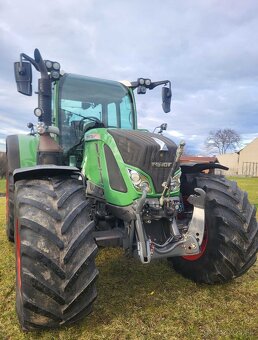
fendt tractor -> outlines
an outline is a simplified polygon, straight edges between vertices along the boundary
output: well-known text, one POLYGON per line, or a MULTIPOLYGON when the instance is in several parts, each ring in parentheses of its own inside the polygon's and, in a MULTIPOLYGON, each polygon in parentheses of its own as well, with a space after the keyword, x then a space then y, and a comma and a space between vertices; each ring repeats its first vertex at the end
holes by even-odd
POLYGON ((141 94, 162 85, 162 106, 165 113, 169 113, 172 97, 170 80, 156 81, 140 77, 137 81, 112 81, 60 72, 60 63, 42 59, 39 49, 35 49, 33 58, 23 53, 14 67, 18 92, 32 96, 32 64, 40 75, 38 82, 38 107, 33 111, 38 120, 37 124, 28 123, 28 135, 11 135, 7 137, 7 235, 10 241, 15 241, 16 257, 16 309, 23 330, 55 327, 77 321, 90 313, 97 295, 96 284, 98 273, 95 263, 98 247, 105 246, 121 246, 126 253, 139 259, 145 265, 156 259, 167 259, 174 270, 195 282, 213 284, 226 282, 243 274, 253 265, 256 259, 258 235, 257 231, 256 210, 249 202, 246 193, 241 191, 235 183, 215 174, 217 169, 228 169, 219 163, 193 164, 180 164, 180 157, 184 148, 184 141, 177 145, 162 134, 167 124, 162 124, 157 134, 137 127, 137 116, 134 91, 141 94))

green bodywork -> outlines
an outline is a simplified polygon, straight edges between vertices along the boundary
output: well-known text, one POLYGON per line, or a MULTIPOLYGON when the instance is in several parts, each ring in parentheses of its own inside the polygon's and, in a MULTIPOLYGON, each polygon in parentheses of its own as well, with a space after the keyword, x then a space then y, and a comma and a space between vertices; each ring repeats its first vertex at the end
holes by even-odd
POLYGON ((36 136, 30 135, 18 135, 19 144, 19 148, 20 164, 21 168, 26 167, 31 167, 37 165, 37 153, 39 141, 39 137, 37 134, 36 136))
MULTIPOLYGON (((99 129, 93 129, 85 134, 85 140, 82 167, 82 173, 90 182, 104 190, 104 196, 106 201, 112 205, 121 206, 126 206, 130 205, 141 196, 140 192, 136 190, 129 176, 128 169, 135 170, 147 178, 151 189, 151 192, 146 195, 150 198, 160 197, 160 194, 156 194, 154 188, 151 178, 148 174, 139 169, 124 163, 122 157, 112 136, 111 136, 104 127, 99 129), (104 146, 105 144, 111 148, 127 188, 127 192, 122 192, 112 189, 110 185, 109 180, 106 158, 105 159, 104 146)), ((39 136, 23 135, 18 135, 21 167, 31 167, 37 165, 37 152, 39 141, 39 136)), ((169 195, 174 196, 179 196, 179 190, 175 190, 169 195)))
MULTIPOLYGON (((140 169, 138 169, 133 166, 125 164, 114 139, 108 132, 108 128, 95 128, 86 132, 84 137, 83 156, 83 160, 81 166, 81 170, 86 179, 96 186, 102 189, 104 193, 104 197, 107 203, 118 206, 128 206, 141 197, 142 193, 136 189, 132 182, 128 169, 135 170, 142 175, 148 180, 150 190, 149 191, 147 197, 152 198, 156 198, 162 195, 155 192, 151 177, 140 169), (126 187, 126 192, 117 191, 112 188, 109 181, 108 168, 104 150, 104 145, 106 145, 111 149, 118 166, 126 187)), ((31 167, 37 165, 37 153, 39 142, 39 135, 19 135, 20 167, 31 167)), ((52 109, 53 125, 60 127, 61 122, 59 117, 60 103, 60 98, 59 80, 53 85, 52 102, 52 109)), ((133 122, 134 129, 137 129, 136 110, 135 100, 132 88, 127 88, 131 101, 134 123, 133 122)), ((177 189, 169 194, 171 196, 179 196, 179 190, 177 189)), ((117 82, 117 87, 126 88, 125 86, 117 82)), ((74 165, 70 155, 70 165, 74 165)), ((59 141, 58 136, 55 140, 59 141)), ((102 84, 106 84, 104 80, 102 84)))
MULTIPOLYGON (((141 170, 130 165, 124 163, 123 159, 112 136, 108 133, 107 129, 101 128, 103 129, 93 129, 85 134, 85 140, 84 154, 82 166, 82 172, 88 180, 104 190, 105 199, 108 203, 119 206, 127 206, 133 203, 134 200, 140 198, 141 192, 137 191, 131 181, 128 170, 129 169, 135 170, 146 177, 149 183, 151 190, 146 197, 153 198, 160 197, 160 194, 156 193, 150 176, 141 170), (104 149, 105 144, 111 148, 127 188, 127 192, 122 192, 112 189, 109 182, 107 163, 105 156, 104 149)), ((179 196, 179 190, 176 190, 171 193, 171 196, 179 196)))
MULTIPOLYGON (((103 188, 106 201, 111 204, 121 206, 126 206, 131 204, 136 199, 140 197, 140 193, 136 191, 129 177, 128 168, 132 169, 132 166, 125 164, 113 138, 107 131, 107 129, 95 129, 89 131, 86 135, 86 140, 84 150, 84 154, 82 166, 82 172, 91 182, 100 187, 103 188), (111 148, 127 188, 127 192, 120 192, 112 189, 109 182, 107 163, 105 158, 104 147, 105 144, 111 148)), ((148 175, 143 173, 148 179, 151 187, 153 193, 154 189, 152 185, 151 180, 148 175)), ((133 168, 140 173, 143 171, 133 168)))

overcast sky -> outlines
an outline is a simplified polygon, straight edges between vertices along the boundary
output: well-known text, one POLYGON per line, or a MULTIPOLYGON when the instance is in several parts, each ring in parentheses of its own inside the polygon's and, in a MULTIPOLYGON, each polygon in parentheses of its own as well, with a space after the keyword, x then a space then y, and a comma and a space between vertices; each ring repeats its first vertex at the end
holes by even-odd
POLYGON ((169 114, 162 113, 160 87, 137 99, 138 103, 139 127, 151 130, 165 121, 169 124, 166 135, 178 142, 181 138, 187 142, 187 152, 200 155, 207 153, 203 144, 210 130, 230 127, 238 132, 246 143, 258 136, 258 1, 226 0, 194 0, 190 1, 168 0, 132 0, 128 1, 116 0, 82 0, 64 1, 0 0, 0 149, 4 150, 5 135, 28 132, 26 126, 27 122, 34 121, 33 110, 37 105, 37 96, 27 97, 17 93, 13 73, 13 62, 19 60, 19 54, 23 52, 32 56, 35 47, 39 48, 44 59, 60 61, 63 70, 68 72, 116 80, 135 80, 140 76, 149 77, 153 80, 171 79, 173 89, 172 110, 169 114))

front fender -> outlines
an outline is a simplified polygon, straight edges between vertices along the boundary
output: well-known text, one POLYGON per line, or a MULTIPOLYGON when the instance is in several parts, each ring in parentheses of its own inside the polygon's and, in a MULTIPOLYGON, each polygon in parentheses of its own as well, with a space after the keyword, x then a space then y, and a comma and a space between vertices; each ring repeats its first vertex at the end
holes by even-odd
POLYGON ((180 165, 182 173, 184 174, 199 173, 200 173, 205 170, 220 169, 224 170, 228 170, 229 168, 218 163, 181 163, 180 165))
POLYGON ((25 179, 32 179, 46 177, 51 177, 61 175, 72 174, 83 177, 81 173, 78 168, 74 167, 67 166, 47 165, 37 165, 35 166, 16 169, 13 174, 14 176, 14 182, 25 179))
POLYGON ((39 140, 38 136, 28 135, 11 135, 6 137, 6 152, 8 164, 8 172, 13 173, 15 169, 35 166, 37 163, 37 152, 38 148, 39 140))

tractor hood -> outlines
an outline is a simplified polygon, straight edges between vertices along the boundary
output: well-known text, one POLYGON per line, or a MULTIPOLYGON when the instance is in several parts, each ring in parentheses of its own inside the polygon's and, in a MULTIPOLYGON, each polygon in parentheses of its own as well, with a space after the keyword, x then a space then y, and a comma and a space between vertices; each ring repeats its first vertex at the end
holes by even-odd
POLYGON ((175 143, 162 135, 143 131, 112 129, 108 129, 108 132, 114 139, 121 155, 123 159, 124 163, 128 164, 140 169, 146 173, 152 178, 153 184, 157 193, 161 193, 163 189, 162 183, 165 182, 169 174, 169 170, 175 158, 177 147, 175 143))

